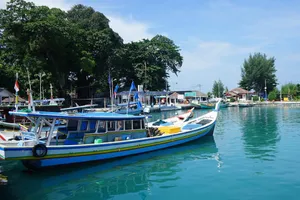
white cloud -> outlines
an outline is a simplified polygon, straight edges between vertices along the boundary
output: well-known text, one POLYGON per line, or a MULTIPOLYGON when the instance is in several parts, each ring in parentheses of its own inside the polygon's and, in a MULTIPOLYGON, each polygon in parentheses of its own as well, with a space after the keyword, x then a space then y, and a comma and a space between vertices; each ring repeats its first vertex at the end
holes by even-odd
MULTIPOLYGON (((146 23, 135 20, 132 16, 128 18, 124 18, 111 14, 113 15, 107 15, 110 21, 110 25, 112 29, 116 32, 123 38, 125 43, 133 41, 138 41, 145 38, 151 39, 154 35, 150 33, 150 26, 146 23)), ((54 7, 66 10, 70 9, 74 4, 79 3, 81 3, 79 1, 57 0, 27 0, 34 3, 39 6, 44 5, 52 8, 54 7)), ((5 7, 7 0, 0 0, 0 8, 5 8, 5 7)), ((94 5, 97 7, 102 8, 100 5, 94 5)), ((163 33, 163 35, 167 35, 167 33, 163 33)))
POLYGON ((74 3, 70 3, 70 1, 64 0, 27 0, 34 3, 39 6, 43 5, 47 6, 51 8, 59 8, 63 10, 67 10, 71 8, 73 4, 74 3))
MULTIPOLYGON (((39 6, 43 5, 47 6, 51 8, 56 7, 54 8, 59 8, 65 10, 66 10, 70 9, 73 4, 70 4, 70 1, 64 0, 27 0, 28 2, 32 2, 37 5, 39 6)), ((7 0, 0 0, 0 8, 5 8, 7 0)))
POLYGON ((133 41, 138 41, 142 39, 146 39, 146 38, 150 39, 154 36, 149 31, 150 28, 148 24, 134 20, 132 17, 125 19, 120 17, 114 16, 108 16, 108 17, 110 21, 110 27, 122 37, 125 43, 127 43, 133 41))
POLYGON ((244 59, 248 57, 250 53, 257 52, 260 48, 259 46, 242 46, 233 44, 228 42, 218 41, 200 41, 192 37, 188 43, 184 43, 186 47, 193 47, 188 50, 182 51, 182 55, 184 58, 184 62, 182 68, 182 72, 179 73, 178 77, 171 75, 170 82, 169 84, 171 85, 173 90, 199 89, 198 84, 202 85, 201 89, 205 92, 210 91, 214 81, 220 79, 224 84, 230 88, 236 87, 238 83, 241 71, 241 67, 243 63, 244 59))
POLYGON ((247 47, 235 45, 228 42, 208 41, 199 41, 196 47, 191 49, 187 51, 183 51, 182 54, 184 58, 184 69, 205 69, 209 68, 211 69, 216 68, 223 64, 229 58, 242 55, 247 55, 252 52, 258 49, 258 47, 247 47))
POLYGON ((6 2, 8 1, 4 0, 0 0, 0 9, 6 8, 6 2))

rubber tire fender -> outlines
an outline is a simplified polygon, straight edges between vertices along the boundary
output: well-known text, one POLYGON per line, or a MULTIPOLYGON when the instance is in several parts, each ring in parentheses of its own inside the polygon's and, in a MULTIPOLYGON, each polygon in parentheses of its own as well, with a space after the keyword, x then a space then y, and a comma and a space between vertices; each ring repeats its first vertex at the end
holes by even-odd
POLYGON ((43 144, 38 144, 34 146, 32 150, 33 156, 36 157, 43 157, 47 155, 47 147, 43 144), (41 151, 41 153, 38 153, 38 151, 41 151))

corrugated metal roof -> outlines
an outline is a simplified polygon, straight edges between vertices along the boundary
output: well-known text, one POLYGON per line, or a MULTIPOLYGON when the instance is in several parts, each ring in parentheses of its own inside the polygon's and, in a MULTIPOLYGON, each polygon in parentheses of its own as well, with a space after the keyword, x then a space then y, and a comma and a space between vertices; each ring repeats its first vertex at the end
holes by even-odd
POLYGON ((4 88, 0 88, 0 96, 3 97, 14 97, 14 94, 9 91, 8 90, 4 88))
MULTIPOLYGON (((196 92, 196 97, 208 97, 207 94, 203 93, 199 91, 193 90, 188 90, 186 91, 167 91, 168 95, 172 95, 172 94, 176 95, 180 94, 184 95, 184 93, 189 92, 196 92), (175 93, 177 94, 174 94, 175 93)), ((166 95, 166 92, 164 91, 146 91, 148 92, 139 91, 138 94, 140 96, 162 96, 166 95)), ((129 95, 129 91, 123 91, 118 93, 116 94, 118 95, 129 95)), ((131 94, 132 95, 134 95, 136 91, 132 91, 131 94)))

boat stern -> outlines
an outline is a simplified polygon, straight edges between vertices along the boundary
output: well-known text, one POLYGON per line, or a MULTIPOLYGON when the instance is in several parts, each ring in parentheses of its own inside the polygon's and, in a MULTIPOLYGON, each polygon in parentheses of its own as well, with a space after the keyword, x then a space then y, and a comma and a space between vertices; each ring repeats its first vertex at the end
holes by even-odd
POLYGON ((6 156, 5 158, 5 147, 4 146, 0 144, 0 160, 5 160, 6 156))
POLYGON ((23 143, 21 146, 21 141, 8 141, 4 142, 1 142, 0 145, 0 160, 19 160, 26 159, 33 156, 32 155, 33 142, 29 141, 26 141, 25 146, 23 143))

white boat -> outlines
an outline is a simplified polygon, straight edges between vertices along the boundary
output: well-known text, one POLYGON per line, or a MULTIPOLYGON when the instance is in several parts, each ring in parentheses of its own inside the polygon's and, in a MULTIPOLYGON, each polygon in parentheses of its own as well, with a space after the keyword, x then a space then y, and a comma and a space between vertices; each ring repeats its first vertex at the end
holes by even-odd
POLYGON ((240 107, 250 107, 254 106, 254 104, 250 102, 239 102, 238 105, 240 107))
POLYGON ((112 113, 68 113, 46 112, 41 111, 28 113, 24 112, 10 112, 12 115, 25 117, 34 122, 35 128, 29 131, 22 132, 22 140, 17 143, 4 142, 0 144, 0 159, 5 160, 21 160, 24 165, 29 168, 37 168, 85 162, 99 160, 103 160, 137 154, 153 151, 181 144, 198 139, 205 136, 213 134, 220 106, 220 102, 218 102, 214 110, 204 115, 185 122, 180 126, 164 126, 158 127, 161 134, 156 135, 145 127, 145 116, 137 116, 112 113), (58 129, 59 134, 66 137, 55 137, 54 130, 56 119, 62 119, 67 121, 67 126, 58 129), (39 138, 44 124, 48 125, 50 129, 48 137, 44 138, 39 138))
POLYGON ((193 112, 194 108, 191 109, 184 113, 170 118, 164 119, 159 119, 153 122, 151 122, 147 123, 147 126, 150 127, 171 126, 169 125, 180 126, 183 124, 191 118, 193 117, 193 112))

